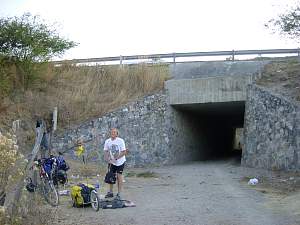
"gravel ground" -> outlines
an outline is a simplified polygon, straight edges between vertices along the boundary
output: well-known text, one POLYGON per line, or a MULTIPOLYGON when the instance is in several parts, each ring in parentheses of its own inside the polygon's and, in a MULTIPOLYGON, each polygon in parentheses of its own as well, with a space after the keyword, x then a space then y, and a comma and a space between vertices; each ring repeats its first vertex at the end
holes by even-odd
MULTIPOLYGON (((147 169, 130 169, 131 172, 137 174, 144 171, 153 171, 158 176, 149 178, 132 176, 125 178, 123 198, 134 201, 137 206, 120 209, 106 209, 95 212, 90 208, 71 208, 70 197, 63 197, 62 202, 57 211, 59 224, 112 224, 136 224, 151 225, 168 224, 177 225, 188 224, 211 225, 293 225, 300 224, 300 178, 295 174, 279 173, 242 167, 232 160, 228 161, 196 162, 187 164, 147 169), (260 182, 254 186, 247 185, 248 179, 256 176, 260 182)), ((104 193, 104 188, 100 191, 104 193)))

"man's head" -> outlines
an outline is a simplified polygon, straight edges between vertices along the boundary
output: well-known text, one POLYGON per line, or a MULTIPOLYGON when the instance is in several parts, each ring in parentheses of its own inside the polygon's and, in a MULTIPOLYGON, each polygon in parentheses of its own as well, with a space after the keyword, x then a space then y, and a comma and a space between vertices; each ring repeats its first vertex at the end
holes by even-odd
POLYGON ((111 132, 110 134, 112 139, 115 139, 118 135, 118 129, 114 128, 113 129, 112 127, 111 132))

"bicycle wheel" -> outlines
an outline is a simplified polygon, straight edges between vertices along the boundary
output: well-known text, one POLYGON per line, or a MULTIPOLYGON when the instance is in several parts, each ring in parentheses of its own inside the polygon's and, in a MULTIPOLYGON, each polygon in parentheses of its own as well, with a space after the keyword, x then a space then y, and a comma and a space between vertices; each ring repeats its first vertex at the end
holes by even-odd
POLYGON ((96 191, 94 190, 91 191, 90 199, 92 208, 96 211, 98 211, 100 207, 100 200, 98 195, 96 191))
POLYGON ((42 180, 42 184, 41 182, 42 188, 41 186, 42 192, 42 193, 46 201, 52 206, 58 206, 59 202, 59 196, 57 191, 55 187, 54 186, 53 182, 51 180, 43 179, 42 180))

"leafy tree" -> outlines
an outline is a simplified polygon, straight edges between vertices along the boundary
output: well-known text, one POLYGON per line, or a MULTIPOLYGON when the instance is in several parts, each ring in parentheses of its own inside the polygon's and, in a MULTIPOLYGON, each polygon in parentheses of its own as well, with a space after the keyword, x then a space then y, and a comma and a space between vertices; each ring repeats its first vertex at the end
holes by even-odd
POLYGON ((55 29, 52 29, 48 26, 37 16, 33 16, 29 13, 27 13, 18 18, 19 17, 1 18, 0 21, 0 54, 3 56, 15 58, 17 60, 21 61, 28 60, 33 62, 37 62, 46 61, 50 59, 55 56, 60 56, 67 50, 77 45, 75 42, 66 40, 60 37, 55 29))
POLYGON ((25 13, 20 17, 16 17, 0 18, 0 61, 8 61, 16 66, 17 74, 19 81, 14 83, 20 83, 26 89, 36 76, 38 65, 40 63, 49 61, 52 58, 56 56, 60 56, 67 50, 77 45, 77 43, 61 38, 55 28, 45 24, 40 18, 39 16, 33 16, 29 13, 25 13))
POLYGON ((285 13, 279 14, 278 18, 270 20, 266 25, 266 27, 271 29, 275 32, 279 32, 281 35, 286 36, 293 39, 298 39, 300 36, 300 6, 296 6, 292 8, 291 8, 285 13))

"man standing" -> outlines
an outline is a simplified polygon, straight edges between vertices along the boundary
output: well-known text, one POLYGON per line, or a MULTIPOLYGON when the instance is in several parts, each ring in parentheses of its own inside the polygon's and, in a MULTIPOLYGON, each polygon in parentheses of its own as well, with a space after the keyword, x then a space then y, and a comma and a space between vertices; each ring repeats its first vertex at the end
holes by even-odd
MULTIPOLYGON (((111 137, 105 141, 104 148, 104 159, 108 162, 109 170, 112 172, 117 175, 117 182, 118 192, 116 196, 116 198, 121 199, 121 195, 123 179, 122 175, 126 159, 125 156, 127 151, 126 150, 125 143, 123 139, 118 137, 118 131, 116 128, 112 128, 110 133, 111 137)), ((113 184, 109 184, 109 189, 105 197, 105 198, 109 198, 114 196, 113 193, 113 184)))

